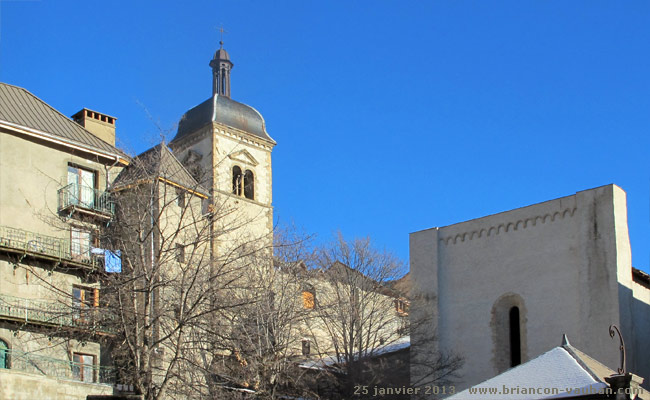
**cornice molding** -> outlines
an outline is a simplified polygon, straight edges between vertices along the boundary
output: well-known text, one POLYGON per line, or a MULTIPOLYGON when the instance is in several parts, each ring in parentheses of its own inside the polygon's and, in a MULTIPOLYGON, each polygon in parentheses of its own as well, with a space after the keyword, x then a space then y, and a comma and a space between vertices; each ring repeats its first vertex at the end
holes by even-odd
POLYGON ((242 142, 262 149, 270 152, 276 144, 269 142, 247 132, 216 122, 213 122, 212 124, 214 132, 226 137, 234 138, 242 142))
POLYGON ((560 211, 556 211, 552 213, 547 213, 513 221, 501 223, 487 227, 450 235, 440 238, 439 242, 446 245, 473 240, 476 238, 484 238, 501 234, 525 229, 561 219, 573 217, 577 208, 571 207, 560 211))

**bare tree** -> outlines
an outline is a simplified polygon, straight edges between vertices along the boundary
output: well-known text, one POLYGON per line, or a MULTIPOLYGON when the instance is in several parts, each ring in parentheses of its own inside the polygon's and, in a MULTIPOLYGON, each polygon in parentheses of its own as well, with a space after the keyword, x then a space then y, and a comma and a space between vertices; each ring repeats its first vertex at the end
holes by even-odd
POLYGON ((305 256, 308 252, 305 238, 290 230, 276 231, 274 237, 274 254, 272 258, 266 252, 258 251, 254 263, 246 270, 246 289, 231 293, 240 305, 230 313, 228 318, 229 328, 226 335, 220 338, 228 357, 223 360, 220 378, 225 383, 218 398, 240 398, 242 393, 254 393, 254 398, 265 399, 274 399, 286 396, 306 396, 314 394, 310 389, 305 378, 305 370, 297 367, 301 348, 301 331, 305 326, 304 321, 306 314, 299 297, 301 284, 307 272, 304 262, 305 256))
POLYGON ((400 317, 395 312, 394 304, 395 298, 384 284, 397 278, 404 270, 402 263, 390 253, 374 249, 369 238, 346 241, 340 233, 332 243, 318 250, 317 265, 322 272, 319 279, 322 283, 318 285, 316 310, 318 318, 313 325, 314 331, 320 331, 322 349, 330 348, 343 372, 340 376, 342 396, 348 398, 354 394, 355 385, 366 385, 364 370, 378 349, 393 342, 399 337, 397 330, 400 325, 400 317))
POLYGON ((304 253, 304 239, 275 233, 276 245, 267 237, 257 237, 246 227, 250 220, 225 194, 210 196, 162 144, 137 157, 115 182, 112 192, 116 206, 116 219, 103 234, 106 247, 122 250, 122 269, 120 273, 107 273, 103 281, 104 323, 111 325, 116 337, 111 351, 121 382, 134 385, 136 392, 148 399, 173 398, 183 399, 198 398, 224 399, 251 396, 271 399, 288 394, 300 396, 310 391, 301 383, 304 370, 298 369, 296 357, 304 314, 299 299, 299 288, 305 269, 299 266, 304 253))
POLYGON ((237 230, 246 223, 228 202, 209 201, 208 194, 184 168, 163 143, 137 157, 115 182, 113 194, 116 205, 116 219, 105 232, 104 239, 108 247, 122 250, 122 269, 120 273, 107 274, 103 285, 106 316, 110 318, 118 339, 112 352, 122 380, 135 386, 137 392, 144 395, 146 399, 200 397, 210 393, 215 360, 224 350, 222 332, 228 328, 227 317, 250 299, 232 294, 248 289, 240 278, 260 252, 269 248, 263 238, 252 238, 237 230), (214 246, 218 241, 221 245, 218 254, 214 246))
MULTIPOLYGON (((312 324, 313 330, 320 332, 321 347, 326 350, 329 346, 335 359, 328 364, 338 367, 334 371, 339 383, 338 394, 341 398, 361 397, 365 394, 372 398, 375 394, 371 389, 366 393, 359 388, 387 387, 392 385, 409 385, 409 381, 403 382, 387 380, 396 368, 408 371, 410 362, 422 363, 427 370, 426 384, 436 384, 451 379, 462 363, 459 357, 434 354, 420 355, 408 354, 403 360, 383 358, 389 348, 398 348, 397 344, 408 344, 409 325, 431 323, 424 320, 409 321, 408 311, 407 284, 394 285, 398 278, 404 275, 406 268, 400 260, 389 252, 375 249, 369 238, 346 241, 340 233, 335 240, 318 250, 317 265, 321 272, 316 280, 320 282, 316 308, 317 318, 312 324)), ((409 377, 405 373, 404 380, 409 377)))

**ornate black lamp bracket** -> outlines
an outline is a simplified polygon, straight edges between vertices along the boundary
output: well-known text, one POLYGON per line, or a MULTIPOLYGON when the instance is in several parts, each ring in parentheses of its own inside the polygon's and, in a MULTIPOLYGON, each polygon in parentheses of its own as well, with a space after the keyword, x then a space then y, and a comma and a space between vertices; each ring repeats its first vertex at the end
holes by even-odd
POLYGON ((619 350, 620 350, 621 364, 620 368, 616 369, 619 374, 625 374, 625 365, 626 355, 625 346, 623 338, 619 329, 616 325, 611 325, 609 328, 609 334, 612 339, 618 333, 620 343, 619 350))

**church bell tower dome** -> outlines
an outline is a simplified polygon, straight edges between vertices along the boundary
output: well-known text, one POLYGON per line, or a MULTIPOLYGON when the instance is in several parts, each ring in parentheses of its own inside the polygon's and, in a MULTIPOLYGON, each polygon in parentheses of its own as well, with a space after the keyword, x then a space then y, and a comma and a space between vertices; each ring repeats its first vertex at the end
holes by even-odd
POLYGON ((275 145, 275 141, 267 133, 264 119, 260 113, 251 106, 232 100, 230 95, 231 87, 231 78, 230 73, 234 65, 230 60, 229 54, 224 48, 221 40, 220 47, 215 53, 209 64, 212 69, 213 80, 212 91, 212 96, 207 100, 186 112, 179 121, 177 133, 171 143, 177 143, 182 139, 190 136, 213 122, 217 122, 236 129, 275 145))

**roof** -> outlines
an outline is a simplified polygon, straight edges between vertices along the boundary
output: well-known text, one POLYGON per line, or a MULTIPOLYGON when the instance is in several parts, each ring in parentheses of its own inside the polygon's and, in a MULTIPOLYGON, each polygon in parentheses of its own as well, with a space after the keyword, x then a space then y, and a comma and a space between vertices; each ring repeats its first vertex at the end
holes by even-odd
POLYGON ((208 196, 208 191, 200 185, 168 148, 164 143, 162 143, 146 151, 135 157, 132 163, 119 174, 114 183, 114 187, 118 188, 122 186, 133 184, 142 180, 160 178, 176 184, 206 197, 208 196))
POLYGON ((632 268, 632 273, 633 281, 645 287, 646 288, 650 289, 650 275, 640 270, 633 267, 632 268))
POLYGON ((524 400, 572 398, 588 394, 596 394, 609 387, 604 378, 618 373, 572 346, 566 341, 562 346, 556 347, 536 358, 472 387, 447 398, 447 400, 483 399, 516 400, 524 400), (503 388, 508 388, 509 393, 505 393, 503 388))
MULTIPOLYGON (((371 357, 377 357, 404 350, 410 349, 410 336, 403 336, 388 344, 373 349, 371 354, 368 355, 371 357)), ((307 369, 316 369, 320 370, 330 368, 334 368, 339 362, 336 356, 327 356, 325 357, 311 360, 307 360, 299 365, 299 367, 307 369)), ((357 357, 358 353, 354 355, 357 357)))
POLYGON ((373 291, 389 297, 398 298, 402 296, 401 293, 394 289, 390 284, 394 281, 381 280, 384 277, 378 277, 380 281, 368 276, 356 269, 350 267, 340 261, 336 261, 326 269, 319 270, 331 278, 330 279, 346 284, 354 284, 363 290, 371 290, 373 291))
POLYGON ((226 50, 222 48, 220 48, 215 52, 214 57, 215 60, 226 60, 230 61, 229 56, 226 50))
POLYGON ((112 145, 102 140, 31 93, 23 88, 0 82, 0 120, 13 125, 18 128, 23 128, 47 135, 52 135, 72 144, 77 144, 92 150, 96 150, 125 159, 129 158, 121 151, 112 145))
POLYGON ((267 133, 265 129, 265 122, 261 114, 251 106, 232 100, 228 97, 215 94, 210 98, 185 113, 179 122, 177 133, 172 142, 174 142, 195 132, 206 125, 212 122, 218 122, 223 124, 246 132, 275 144, 275 142, 267 133))
POLYGON ((410 289, 412 285, 410 272, 405 274, 405 275, 398 279, 385 282, 384 283, 385 286, 393 291, 397 295, 403 297, 408 297, 410 289))

